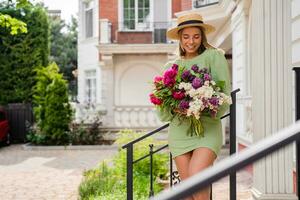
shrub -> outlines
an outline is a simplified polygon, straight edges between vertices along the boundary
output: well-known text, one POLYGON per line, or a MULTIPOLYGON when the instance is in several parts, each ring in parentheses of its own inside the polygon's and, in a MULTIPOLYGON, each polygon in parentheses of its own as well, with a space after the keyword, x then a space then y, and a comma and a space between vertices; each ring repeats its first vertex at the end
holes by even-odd
MULTIPOLYGON (((126 151, 120 148, 118 154, 112 159, 112 167, 109 167, 108 162, 102 162, 98 168, 90 170, 84 173, 84 178, 79 188, 80 198, 86 200, 106 200, 108 199, 113 200, 126 199, 126 151)), ((134 199, 145 200, 149 198, 150 181, 149 170, 149 158, 147 158, 135 164, 133 170, 134 199)), ((168 155, 163 153, 154 154, 153 167, 153 175, 154 179, 158 177, 166 177, 168 170, 168 155)), ((134 147, 134 158, 136 159, 149 153, 149 144, 153 144, 157 147, 164 143, 155 141, 152 139, 148 138, 134 147)), ((142 133, 137 133, 130 130, 123 130, 118 135, 117 144, 122 145, 142 135, 142 133)), ((154 192, 157 193, 164 188, 160 185, 154 183, 154 192)))
POLYGON ((58 68, 56 64, 52 62, 48 67, 44 68, 39 68, 37 71, 37 83, 34 89, 34 113, 38 128, 40 129, 40 133, 36 133, 39 140, 35 140, 42 144, 69 144, 69 125, 71 121, 72 111, 69 102, 68 103, 67 85, 66 81, 62 77, 62 75, 58 73, 58 68))

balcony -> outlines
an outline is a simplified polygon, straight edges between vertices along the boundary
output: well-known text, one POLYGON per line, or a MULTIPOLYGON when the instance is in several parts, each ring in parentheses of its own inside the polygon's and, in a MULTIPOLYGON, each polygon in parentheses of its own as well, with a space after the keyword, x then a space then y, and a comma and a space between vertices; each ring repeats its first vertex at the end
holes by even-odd
POLYGON ((123 22, 111 22, 106 19, 100 19, 99 31, 100 35, 99 42, 101 44, 109 44, 113 43, 118 44, 146 44, 171 43, 167 40, 166 35, 167 29, 172 26, 172 22, 157 22, 135 23, 126 24, 123 22))
POLYGON ((193 8, 197 9, 198 8, 204 7, 217 4, 219 3, 219 0, 193 0, 193 8))

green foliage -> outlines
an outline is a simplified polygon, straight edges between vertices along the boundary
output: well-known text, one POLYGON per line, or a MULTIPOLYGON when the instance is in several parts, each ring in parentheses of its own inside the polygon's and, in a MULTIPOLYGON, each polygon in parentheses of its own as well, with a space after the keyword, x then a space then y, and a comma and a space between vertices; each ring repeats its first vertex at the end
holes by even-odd
POLYGON ((70 121, 71 123, 72 111, 68 100, 67 85, 66 80, 63 79, 62 74, 57 73, 59 70, 57 65, 53 63, 48 66, 49 67, 37 69, 37 81, 36 85, 34 89, 34 112, 38 127, 42 136, 38 137, 46 139, 40 143, 45 144, 69 144, 69 136, 68 134, 70 121))
MULTIPOLYGON (((79 192, 81 199, 96 200, 105 200, 109 199, 113 200, 126 199, 126 151, 120 148, 118 154, 113 159, 112 167, 106 162, 102 162, 98 168, 87 171, 84 175, 84 179, 79 188, 79 192)), ((134 164, 133 173, 134 199, 144 200, 148 199, 150 186, 149 179, 149 157, 134 164)), ((154 179, 159 177, 161 178, 165 178, 168 171, 168 155, 163 153, 154 154, 153 167, 153 175, 154 179)), ((148 138, 134 146, 134 158, 136 159, 149 153, 149 144, 154 144, 155 149, 165 143, 163 142, 158 142, 148 138)), ((137 133, 130 130, 125 130, 120 132, 116 141, 120 146, 142 135, 142 133, 137 133)), ((163 189, 162 185, 154 183, 154 192, 157 193, 163 189)))
POLYGON ((58 18, 53 18, 55 19, 50 18, 51 41, 50 56, 50 61, 57 63, 60 68, 60 72, 64 74, 65 79, 71 82, 75 78, 72 73, 73 70, 77 68, 77 22, 76 18, 72 17, 71 24, 66 25, 63 21, 58 18))
POLYGON ((102 140, 104 139, 102 133, 101 135, 100 128, 101 122, 99 118, 96 118, 95 121, 87 126, 82 123, 78 124, 74 124, 74 122, 71 126, 70 135, 70 140, 73 145, 90 145, 99 144, 104 141, 102 140))
POLYGON ((14 18, 13 19, 10 15, 4 14, 0 14, 0 26, 5 28, 10 29, 10 33, 11 35, 15 35, 19 33, 27 33, 27 25, 23 22, 14 18))
POLYGON ((14 18, 22 21, 27 24, 27 33, 25 34, 11 35, 11 30, 0 26, 0 92, 0 104, 31 102, 32 100, 32 88, 35 84, 35 68, 38 66, 47 66, 48 62, 49 48, 49 43, 48 39, 49 35, 49 26, 46 11, 40 6, 29 6, 19 9, 14 6, 0 7, 0 12, 4 15, 8 15, 14 18))

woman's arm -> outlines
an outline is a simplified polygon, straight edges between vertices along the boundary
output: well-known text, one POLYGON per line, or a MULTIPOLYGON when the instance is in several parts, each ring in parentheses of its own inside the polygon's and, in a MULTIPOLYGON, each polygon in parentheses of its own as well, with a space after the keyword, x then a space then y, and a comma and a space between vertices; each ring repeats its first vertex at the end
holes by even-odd
MULTIPOLYGON (((216 82, 219 81, 224 81, 224 87, 222 92, 230 96, 231 91, 231 87, 229 71, 228 63, 222 51, 221 50, 213 49, 211 53, 210 62, 210 66, 213 80, 216 82)), ((219 107, 219 110, 216 117, 219 118, 221 118, 226 112, 229 108, 229 106, 228 104, 224 104, 219 107)))

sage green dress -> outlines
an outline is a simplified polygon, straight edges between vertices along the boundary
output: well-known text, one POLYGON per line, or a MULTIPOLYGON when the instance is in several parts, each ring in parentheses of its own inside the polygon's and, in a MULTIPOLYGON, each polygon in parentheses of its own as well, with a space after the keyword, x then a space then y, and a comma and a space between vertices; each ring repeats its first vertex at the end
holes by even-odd
MULTIPOLYGON (((216 118, 212 118, 208 115, 201 115, 200 119, 202 124, 204 128, 204 137, 198 136, 189 136, 187 132, 190 125, 188 120, 181 121, 181 124, 176 114, 173 118, 172 112, 169 110, 165 110, 157 109, 158 116, 162 122, 171 122, 168 131, 168 141, 170 150, 174 158, 175 157, 191 151, 197 148, 201 147, 205 147, 211 149, 217 156, 221 148, 222 144, 222 126, 221 122, 220 117, 222 117, 228 109, 230 105, 222 105, 218 113, 216 118)), ((174 63, 181 65, 188 69, 190 69, 192 65, 197 64, 200 69, 205 67, 209 69, 211 73, 213 81, 217 81, 220 80, 225 81, 224 93, 230 96, 230 90, 231 92, 228 64, 226 60, 222 51, 217 49, 207 49, 201 54, 191 59, 179 59, 174 62, 167 63, 165 66, 165 69, 169 68, 174 63)))

